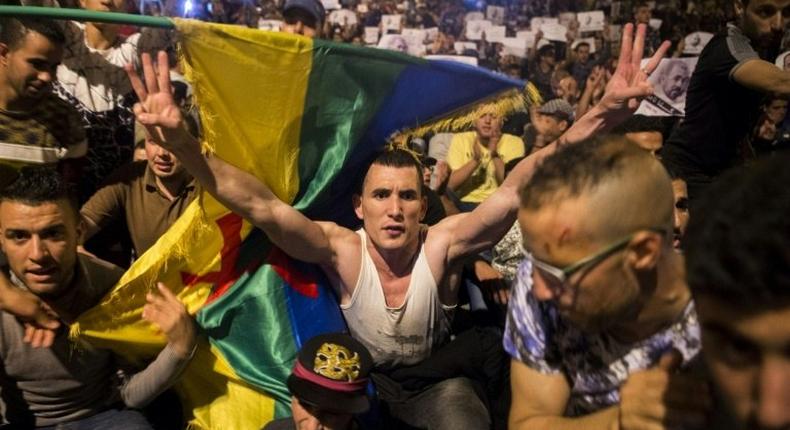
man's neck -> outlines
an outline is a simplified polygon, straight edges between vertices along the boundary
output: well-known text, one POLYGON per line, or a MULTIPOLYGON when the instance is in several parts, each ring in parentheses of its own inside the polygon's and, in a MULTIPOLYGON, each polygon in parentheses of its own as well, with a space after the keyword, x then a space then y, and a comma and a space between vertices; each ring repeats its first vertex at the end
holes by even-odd
POLYGON ((654 276, 645 276, 640 280, 642 291, 649 291, 648 295, 642 299, 641 308, 635 318, 631 318, 616 325, 609 330, 609 334, 621 342, 632 343, 648 338, 670 326, 680 320, 691 298, 691 294, 685 279, 684 263, 682 255, 674 251, 669 251, 666 258, 660 261, 654 276))
POLYGON ((164 197, 171 201, 175 200, 184 190, 192 178, 186 174, 181 174, 173 177, 163 178, 155 177, 155 182, 157 187, 164 197))
POLYGON ((384 250, 375 245, 372 241, 368 241, 368 250, 380 276, 391 279, 396 278, 402 278, 410 274, 419 249, 420 240, 416 240, 408 244, 402 248, 394 250, 384 250))
POLYGON ((114 25, 103 25, 100 27, 88 22, 85 26, 85 38, 87 45, 91 48, 99 50, 105 50, 111 48, 116 42, 118 35, 118 27, 114 25))

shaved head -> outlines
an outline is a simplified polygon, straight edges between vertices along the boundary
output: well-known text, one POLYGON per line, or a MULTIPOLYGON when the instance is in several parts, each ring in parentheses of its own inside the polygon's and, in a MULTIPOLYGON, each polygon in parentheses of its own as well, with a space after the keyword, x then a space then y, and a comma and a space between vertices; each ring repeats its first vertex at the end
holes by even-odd
POLYGON ((671 233, 673 225, 673 197, 671 181, 665 170, 658 160, 623 137, 617 136, 606 136, 563 148, 544 161, 522 191, 522 209, 530 211, 562 206, 565 202, 576 201, 575 208, 578 212, 570 215, 577 227, 576 233, 592 242, 604 243, 619 239, 640 229, 651 228, 661 228, 671 233))

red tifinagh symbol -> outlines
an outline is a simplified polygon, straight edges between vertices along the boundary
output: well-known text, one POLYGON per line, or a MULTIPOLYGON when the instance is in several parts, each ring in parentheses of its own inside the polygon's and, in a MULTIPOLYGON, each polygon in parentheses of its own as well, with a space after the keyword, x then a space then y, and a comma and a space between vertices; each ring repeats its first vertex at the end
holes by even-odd
POLYGON ((240 251, 241 240, 241 230, 243 222, 242 217, 232 213, 224 216, 216 221, 221 231, 223 238, 223 246, 221 250, 221 266, 219 271, 207 273, 199 276, 188 272, 181 272, 182 282, 186 288, 190 287, 198 283, 213 283, 215 286, 211 294, 206 301, 206 304, 210 303, 226 292, 236 281, 240 275, 240 270, 236 270, 236 263, 238 259, 240 251))
POLYGON ((267 261, 281 278, 296 291, 304 296, 315 299, 319 297, 318 287, 316 283, 309 274, 303 273, 295 268, 291 259, 278 248, 273 248, 268 257, 267 261))

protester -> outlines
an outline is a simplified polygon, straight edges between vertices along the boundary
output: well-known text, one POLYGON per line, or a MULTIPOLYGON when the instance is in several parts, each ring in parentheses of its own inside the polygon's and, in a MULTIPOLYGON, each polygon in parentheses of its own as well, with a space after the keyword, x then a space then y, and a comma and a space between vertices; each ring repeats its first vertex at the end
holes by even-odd
MULTIPOLYGON (((196 330, 192 319, 183 305, 165 285, 159 284, 156 292, 147 296, 143 316, 167 337, 168 343, 153 362, 142 371, 119 376, 118 357, 108 350, 82 346, 76 352, 65 329, 58 331, 50 345, 43 345, 35 331, 25 327, 12 314, 0 312, 3 343, 0 352, 4 367, 0 382, 3 388, 4 420, 15 427, 72 426, 82 428, 149 429, 150 425, 137 410, 171 385, 192 357, 196 343, 196 330)), ((76 253, 81 227, 75 197, 55 171, 45 168, 24 168, 18 179, 0 192, 0 245, 10 264, 0 277, 11 280, 14 288, 24 290, 38 297, 52 314, 68 326, 84 312, 98 303, 122 275, 122 271, 109 263, 76 253)))
POLYGON ((790 190, 786 185, 790 181, 789 156, 785 154, 759 161, 745 169, 737 169, 725 174, 708 189, 690 223, 685 243, 689 282, 699 314, 705 361, 715 386, 724 401, 715 411, 719 422, 709 428, 738 428, 782 429, 790 427, 790 365, 786 347, 790 339, 790 257, 788 237, 790 233, 790 190))

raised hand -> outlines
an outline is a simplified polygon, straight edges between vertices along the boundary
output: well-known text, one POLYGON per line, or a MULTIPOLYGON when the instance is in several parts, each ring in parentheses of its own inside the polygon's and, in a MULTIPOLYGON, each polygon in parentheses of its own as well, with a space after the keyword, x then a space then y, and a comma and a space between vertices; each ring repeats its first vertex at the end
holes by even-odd
POLYGON ((143 53, 141 57, 145 83, 130 64, 125 69, 135 92, 140 102, 135 104, 134 109, 137 120, 145 126, 152 139, 161 146, 171 151, 197 146, 199 149, 199 142, 189 134, 185 126, 181 112, 172 95, 172 88, 169 75, 169 67, 167 55, 164 51, 159 51, 155 71, 150 54, 143 53))
POLYGON ((633 24, 628 23, 623 30, 620 54, 617 68, 608 83, 603 97, 598 105, 603 110, 607 125, 614 126, 625 120, 636 111, 642 99, 653 93, 653 87, 647 80, 650 74, 655 70, 670 47, 670 42, 664 41, 643 69, 641 65, 647 28, 645 24, 638 24, 635 38, 633 24))
POLYGON ((146 297, 147 303, 144 307, 142 315, 145 320, 154 324, 163 332, 172 348, 182 358, 189 358, 196 343, 196 330, 194 321, 184 305, 163 283, 157 282, 157 289, 160 294, 149 293, 146 297))

